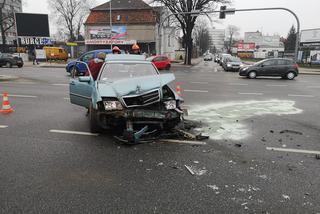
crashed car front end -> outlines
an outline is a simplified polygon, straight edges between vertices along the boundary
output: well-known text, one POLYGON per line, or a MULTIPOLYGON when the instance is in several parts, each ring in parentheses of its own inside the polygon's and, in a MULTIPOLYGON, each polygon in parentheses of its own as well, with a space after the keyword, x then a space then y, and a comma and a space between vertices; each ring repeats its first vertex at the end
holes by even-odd
POLYGON ((171 128, 179 123, 183 112, 180 107, 183 100, 175 94, 169 86, 165 85, 164 87, 132 95, 126 95, 119 97, 102 97, 101 101, 97 103, 98 109, 98 121, 101 127, 106 128, 113 126, 125 126, 129 120, 132 124, 155 125, 162 129, 171 128))

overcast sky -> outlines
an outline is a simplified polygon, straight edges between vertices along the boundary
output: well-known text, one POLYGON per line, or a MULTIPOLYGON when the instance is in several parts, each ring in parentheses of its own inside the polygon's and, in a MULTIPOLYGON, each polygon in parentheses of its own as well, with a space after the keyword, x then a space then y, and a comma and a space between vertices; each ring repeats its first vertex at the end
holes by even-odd
MULTIPOLYGON (((224 28, 230 24, 240 27, 243 38, 243 32, 260 30, 267 34, 279 34, 282 36, 286 36, 292 24, 296 24, 296 22, 292 15, 284 11, 271 11, 265 12, 259 11, 261 12, 238 12, 237 14, 229 16, 219 24, 215 24, 216 28, 224 28)), ((320 0, 303 0, 305 1, 297 0, 233 0, 233 5, 229 6, 239 9, 244 8, 276 7, 286 7, 296 12, 301 22, 301 28, 303 29, 320 28, 319 16, 320 4, 320 0)), ((39 13, 49 13, 49 10, 47 2, 49 0, 24 0, 25 2, 23 9, 24 12, 39 13)), ((97 4, 105 3, 108 0, 96 0, 97 4)))

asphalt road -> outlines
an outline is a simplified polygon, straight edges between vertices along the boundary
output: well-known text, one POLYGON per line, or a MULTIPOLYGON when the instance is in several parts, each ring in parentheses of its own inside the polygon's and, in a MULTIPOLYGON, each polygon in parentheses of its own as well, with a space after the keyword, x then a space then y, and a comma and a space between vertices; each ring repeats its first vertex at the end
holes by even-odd
POLYGON ((10 115, 0 115, 0 213, 291 213, 320 213, 320 182, 319 178, 320 160, 316 160, 315 153, 320 153, 320 110, 320 76, 302 75, 292 82, 275 78, 260 78, 253 80, 239 77, 236 73, 225 72, 213 62, 207 62, 190 68, 176 67, 172 70, 176 75, 177 83, 181 85, 183 98, 190 114, 189 118, 203 122, 202 131, 207 133, 211 138, 206 145, 197 146, 159 142, 134 146, 125 146, 115 142, 110 133, 92 137, 88 132, 89 128, 88 119, 85 115, 86 110, 68 103, 68 77, 63 69, 37 68, 7 69, 1 67, 0 74, 9 74, 19 76, 18 80, 7 82, 0 82, 0 92, 8 91, 11 96, 10 100, 15 112, 10 115), (53 130, 80 132, 71 134, 57 133, 53 130), (196 175, 191 175, 185 166, 189 166, 196 175))

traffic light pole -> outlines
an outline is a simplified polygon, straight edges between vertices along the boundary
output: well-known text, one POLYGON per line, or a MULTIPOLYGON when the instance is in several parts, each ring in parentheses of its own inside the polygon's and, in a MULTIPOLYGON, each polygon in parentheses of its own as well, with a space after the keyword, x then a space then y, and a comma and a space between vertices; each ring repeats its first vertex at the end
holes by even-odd
POLYGON ((297 15, 291 10, 287 8, 279 7, 276 7, 272 8, 262 8, 242 9, 229 9, 221 10, 199 11, 186 12, 174 13, 170 14, 166 17, 165 17, 163 21, 159 23, 159 30, 160 28, 159 36, 160 40, 159 38, 160 55, 161 53, 161 49, 162 35, 161 31, 162 25, 166 20, 172 16, 179 15, 192 15, 196 16, 208 14, 213 13, 218 13, 233 14, 236 12, 243 12, 260 11, 264 11, 281 10, 286 11, 292 14, 295 18, 297 22, 297 32, 296 36, 295 53, 295 60, 297 63, 298 59, 299 44, 300 38, 300 21, 297 15))

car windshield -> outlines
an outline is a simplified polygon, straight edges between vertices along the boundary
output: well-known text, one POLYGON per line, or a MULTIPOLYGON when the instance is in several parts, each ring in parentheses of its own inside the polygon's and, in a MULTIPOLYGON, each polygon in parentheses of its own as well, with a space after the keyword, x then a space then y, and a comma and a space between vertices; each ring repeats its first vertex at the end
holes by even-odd
POLYGON ((146 76, 150 76, 157 75, 157 71, 155 69, 152 64, 142 63, 132 63, 134 62, 126 63, 117 63, 107 63, 103 70, 100 77, 100 80, 105 81, 113 81, 122 79, 139 77, 146 76))

